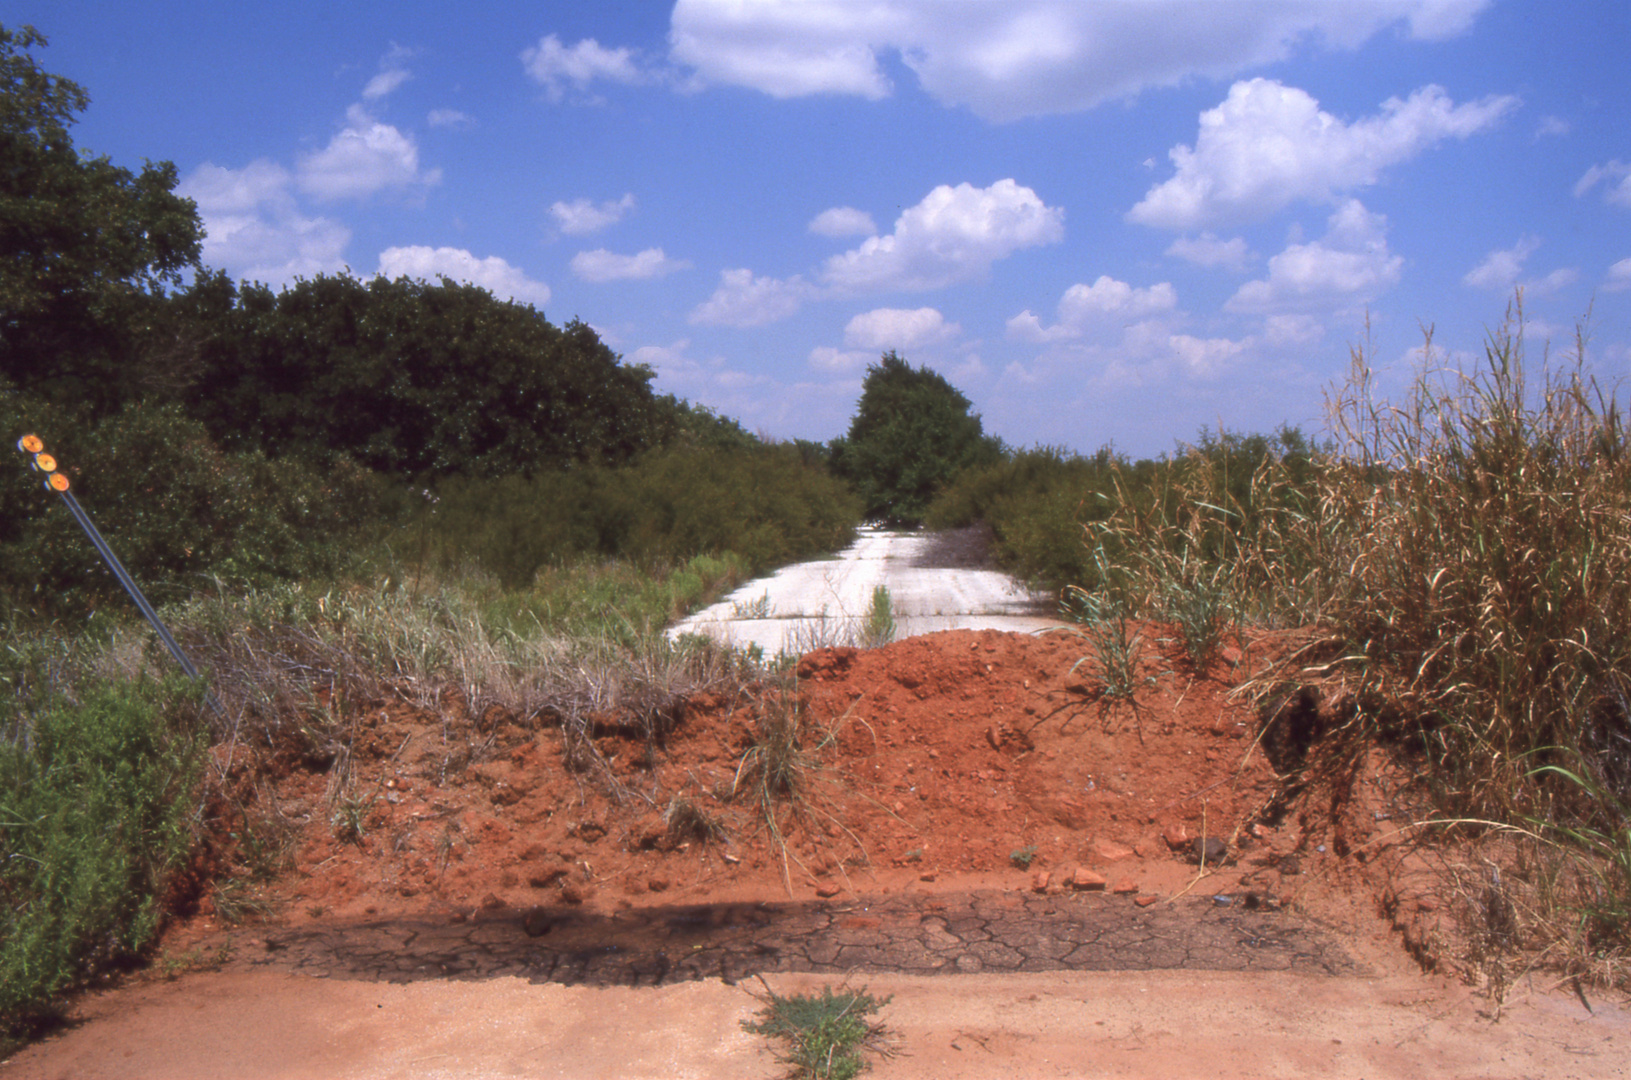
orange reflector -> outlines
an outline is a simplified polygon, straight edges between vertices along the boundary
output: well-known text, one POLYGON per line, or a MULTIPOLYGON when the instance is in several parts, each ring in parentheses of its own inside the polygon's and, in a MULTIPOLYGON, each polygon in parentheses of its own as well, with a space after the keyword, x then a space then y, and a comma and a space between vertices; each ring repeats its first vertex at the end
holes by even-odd
POLYGON ((64 492, 69 489, 70 483, 67 477, 61 473, 52 473, 48 479, 49 486, 54 490, 60 492, 64 492))
POLYGON ((40 452, 44 449, 44 443, 35 435, 29 434, 22 437, 19 441, 18 446, 20 450, 32 454, 36 454, 40 452))
POLYGON ((57 464, 53 456, 45 453, 38 453, 35 457, 35 466, 44 472, 49 473, 55 472, 57 468, 57 464))

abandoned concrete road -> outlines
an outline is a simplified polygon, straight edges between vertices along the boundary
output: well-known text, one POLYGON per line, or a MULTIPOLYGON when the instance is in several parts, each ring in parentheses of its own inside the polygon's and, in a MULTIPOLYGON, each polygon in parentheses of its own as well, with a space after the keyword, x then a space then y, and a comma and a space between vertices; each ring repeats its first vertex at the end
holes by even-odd
POLYGON ((1048 598, 1036 595, 1007 574, 980 567, 979 541, 966 532, 930 533, 863 528, 854 544, 832 558, 794 564, 742 586, 725 599, 674 625, 669 635, 702 634, 739 647, 756 645, 768 654, 805 652, 821 646, 852 644, 863 639, 876 587, 888 589, 896 639, 950 629, 1037 631, 1057 624, 1048 598))

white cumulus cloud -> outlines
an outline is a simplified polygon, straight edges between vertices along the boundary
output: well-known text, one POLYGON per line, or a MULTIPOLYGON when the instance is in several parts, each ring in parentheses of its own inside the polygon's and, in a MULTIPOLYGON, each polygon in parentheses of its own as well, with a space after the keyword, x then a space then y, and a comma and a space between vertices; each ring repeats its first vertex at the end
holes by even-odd
POLYGON ((907 350, 941 344, 957 337, 961 332, 961 326, 954 322, 948 324, 940 311, 930 307, 914 309, 881 308, 855 315, 845 327, 845 344, 854 347, 875 350, 907 350))
POLYGON ((1290 245, 1269 260, 1267 278, 1245 283, 1225 305, 1226 311, 1263 314, 1335 311, 1372 301, 1398 282, 1405 260, 1388 252, 1385 215, 1369 213, 1358 200, 1349 199, 1329 218, 1327 235, 1318 241, 1290 245))
POLYGON ((901 213, 891 235, 871 237, 859 247, 828 259, 821 272, 822 281, 839 293, 887 290, 926 290, 983 277, 994 262, 1025 248, 1060 242, 1063 237, 1063 210, 1047 206, 1032 189, 1005 178, 983 189, 967 184, 937 186, 918 204, 901 213))
POLYGON ((1258 220, 1295 201, 1328 202, 1353 189, 1377 183, 1386 167, 1401 163, 1448 137, 1464 138, 1488 127, 1517 105, 1516 97, 1490 97, 1456 106, 1438 86, 1426 86, 1402 100, 1394 97, 1383 103, 1379 114, 1348 124, 1320 109, 1316 100, 1304 91, 1266 78, 1237 82, 1221 105, 1202 113, 1195 147, 1179 145, 1168 153, 1177 170, 1172 178, 1151 188, 1126 216, 1133 222, 1176 230, 1258 220))
POLYGON ((1221 78, 1285 58, 1298 48, 1354 49, 1376 34, 1398 26, 1418 40, 1439 40, 1463 33, 1489 0, 1285 0, 1273 3, 1196 3, 1185 0, 1142 0, 1116 3, 1073 0, 964 0, 950 8, 942 0, 797 1, 678 0, 671 15, 671 60, 693 69, 698 83, 747 87, 780 98, 832 93, 878 99, 894 92, 883 60, 898 57, 931 96, 947 106, 963 106, 993 122, 1086 109, 1106 100, 1126 99, 1149 87, 1177 85, 1195 76, 1221 78))
POLYGON ((206 233, 201 252, 206 264, 227 270, 234 277, 281 287, 297 278, 338 271, 344 267, 344 251, 351 237, 350 230, 339 221, 302 214, 293 195, 294 178, 286 168, 261 158, 236 171, 205 162, 178 184, 178 193, 195 200, 206 233))
POLYGON ((816 216, 808 225, 808 231, 815 234, 835 238, 859 235, 864 236, 876 235, 878 231, 869 213, 847 206, 831 208, 816 216))
POLYGON ((589 282, 600 283, 618 280, 643 280, 660 277, 689 268, 692 264, 688 261, 668 258, 660 246, 644 250, 634 255, 621 255, 602 249, 580 252, 571 261, 571 267, 576 277, 589 282))
POLYGON ((1463 283, 1473 287, 1502 290, 1507 290, 1515 285, 1521 273, 1524 262, 1540 245, 1540 241, 1533 237, 1524 237, 1512 248, 1493 251, 1476 267, 1464 276, 1463 283))
POLYGON ((1615 292, 1631 289, 1631 256, 1618 261, 1609 267, 1603 287, 1604 291, 1615 292))
POLYGON ((1170 244, 1164 253, 1203 267, 1222 267, 1239 271, 1245 269, 1252 260, 1245 239, 1238 237, 1222 241, 1209 232, 1204 232, 1197 237, 1180 237, 1170 244))
POLYGON ((453 128, 469 126, 474 123, 474 119, 467 114, 455 109, 434 109, 427 114, 427 122, 433 127, 444 127, 453 128))
POLYGON ((1057 322, 1049 327, 1042 326, 1040 318, 1027 310, 1008 320, 1006 325, 1009 338, 1036 343, 1062 341, 1079 338, 1110 325, 1121 325, 1174 311, 1177 304, 1176 291, 1170 283, 1163 282, 1147 288, 1138 288, 1102 274, 1092 285, 1074 284, 1065 291, 1057 305, 1057 322))
POLYGON ((852 372, 861 370, 868 364, 874 362, 878 357, 877 353, 864 349, 843 350, 829 346, 817 346, 812 349, 809 358, 810 365, 820 370, 832 372, 852 372))
POLYGON ((529 279, 523 271, 498 257, 479 258, 466 250, 447 247, 416 246, 386 248, 380 255, 378 273, 389 278, 405 277, 433 281, 443 277, 485 288, 501 299, 509 299, 541 307, 549 300, 551 292, 547 284, 529 279))
POLYGON ((639 85, 649 78, 637 62, 633 51, 627 48, 607 49, 591 38, 582 40, 570 47, 565 46, 557 35, 552 33, 540 39, 539 43, 524 50, 520 56, 527 75, 544 87, 549 100, 557 103, 564 99, 568 85, 582 95, 597 79, 628 85, 639 85))
POLYGON ((1540 247, 1541 241, 1534 237, 1522 237, 1514 247, 1490 252, 1480 264, 1463 277, 1463 283, 1473 287, 1505 291, 1521 285, 1526 292, 1537 295, 1553 292, 1573 283, 1578 277, 1578 272, 1571 268, 1557 268, 1543 277, 1520 280, 1525 262, 1540 247))
POLYGON ((787 280, 757 276, 749 268, 721 270, 719 285, 709 299, 692 311, 688 320, 694 324, 713 324, 744 327, 765 325, 794 315, 812 291, 799 275, 787 280))
POLYGON ((597 204, 586 198, 581 198, 570 201, 558 201, 552 204, 549 211, 559 230, 568 235, 584 235, 598 231, 618 222, 635 208, 636 200, 632 193, 626 193, 621 199, 597 204))
POLYGON ((365 197, 389 188, 403 189, 415 186, 434 185, 440 181, 440 170, 420 171, 417 146, 412 137, 374 118, 360 106, 354 105, 348 110, 346 124, 325 149, 300 159, 297 171, 297 182, 301 191, 321 200, 365 197))
POLYGON ((1631 166, 1618 160, 1611 160, 1605 164, 1591 166, 1574 187, 1574 195, 1581 198, 1601 181, 1604 185, 1604 200, 1612 204, 1631 207, 1631 166))

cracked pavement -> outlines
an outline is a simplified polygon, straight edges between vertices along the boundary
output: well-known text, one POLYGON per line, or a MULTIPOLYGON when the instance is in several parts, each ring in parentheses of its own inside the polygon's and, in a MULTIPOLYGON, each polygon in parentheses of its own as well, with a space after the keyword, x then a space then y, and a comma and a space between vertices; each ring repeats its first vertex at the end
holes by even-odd
POLYGON ((1365 973, 1328 933, 1287 913, 1249 910, 1203 897, 1139 908, 1130 897, 1095 894, 1034 895, 1011 892, 975 892, 832 901, 712 904, 635 909, 606 916, 569 907, 478 911, 474 917, 344 923, 269 932, 254 965, 273 965, 304 974, 402 983, 431 979, 482 979, 504 976, 568 985, 647 986, 714 978, 730 981, 770 972, 939 974, 1021 972, 1194 970, 1352 976, 1365 973))

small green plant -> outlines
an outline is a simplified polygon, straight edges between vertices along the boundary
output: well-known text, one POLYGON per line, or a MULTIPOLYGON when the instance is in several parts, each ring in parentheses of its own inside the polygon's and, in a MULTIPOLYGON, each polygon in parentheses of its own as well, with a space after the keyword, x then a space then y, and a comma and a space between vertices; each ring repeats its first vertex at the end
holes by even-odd
POLYGON ((758 597, 751 600, 731 602, 732 619, 766 619, 772 617, 773 609, 767 590, 758 597))
POLYGON ((375 799, 355 796, 347 796, 339 801, 334 812, 333 821, 336 837, 341 840, 361 845, 366 833, 367 818, 375 799))
MULTIPOLYGON (((1071 629, 1088 639, 1103 682, 1102 697, 1108 700, 1131 700, 1141 684, 1151 681, 1137 676, 1143 645, 1142 635, 1134 632, 1128 604, 1120 597, 1103 593, 1092 593, 1073 587, 1066 591, 1064 603, 1065 613, 1076 624, 1071 629)), ((1088 659, 1085 655, 1072 666, 1072 673, 1088 659)))
POLYGON ((1038 848, 1036 844, 1031 844, 1011 852, 1009 857, 1013 864, 1022 869, 1028 869, 1038 854, 1038 848))
POLYGON ((742 1022, 748 1032, 786 1041, 789 1048, 779 1056, 792 1069, 790 1075, 801 1080, 852 1080, 868 1065, 861 1056, 862 1049, 886 1052, 883 1042, 886 1032, 885 1026, 867 1019, 888 1004, 891 998, 877 999, 863 990, 843 989, 835 994, 831 986, 823 987, 821 995, 778 995, 767 986, 758 1019, 742 1022))
POLYGON ((1214 659, 1228 629, 1235 619, 1228 579, 1228 563, 1217 563, 1205 568, 1181 566, 1182 576, 1175 576, 1164 583, 1161 611, 1165 618, 1177 625, 1191 663, 1196 673, 1203 673, 1214 659))
POLYGON ((891 595, 886 586, 878 585, 873 589, 871 603, 860 632, 858 644, 863 648, 875 648, 888 644, 894 640, 897 630, 891 595))

